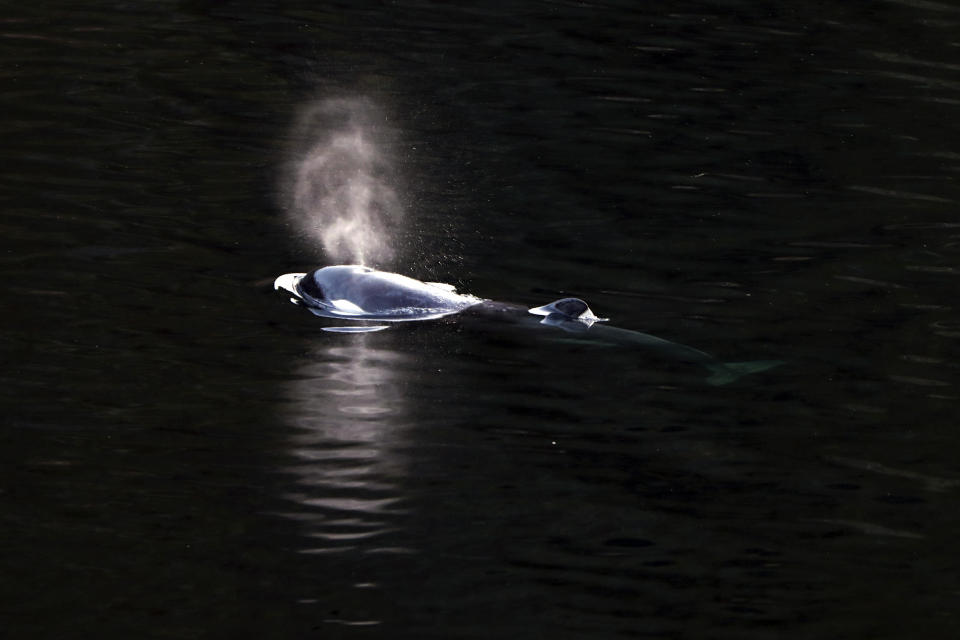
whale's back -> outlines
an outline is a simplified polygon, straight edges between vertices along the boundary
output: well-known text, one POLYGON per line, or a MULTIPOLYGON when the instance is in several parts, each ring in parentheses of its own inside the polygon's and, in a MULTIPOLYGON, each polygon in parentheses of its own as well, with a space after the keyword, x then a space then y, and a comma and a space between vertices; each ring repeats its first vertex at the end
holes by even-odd
POLYGON ((480 302, 478 297, 458 294, 450 287, 422 282, 399 274, 378 271, 367 267, 352 265, 340 265, 317 269, 304 275, 297 284, 296 291, 307 305, 318 315, 389 321, 423 320, 453 314, 480 302))

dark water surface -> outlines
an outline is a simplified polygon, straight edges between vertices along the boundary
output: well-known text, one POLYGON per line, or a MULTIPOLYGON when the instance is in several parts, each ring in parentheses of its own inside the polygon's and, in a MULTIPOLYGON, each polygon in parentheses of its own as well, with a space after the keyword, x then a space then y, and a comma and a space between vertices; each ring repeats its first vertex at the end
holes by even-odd
POLYGON ((529 2, 495 10, 441 3, 8 3, 0 21, 2 355, 0 474, 0 623, 10 637, 513 638, 955 638, 960 631, 960 480, 958 260, 960 253, 960 8, 950 2, 718 2, 529 2), (700 373, 630 352, 551 341, 536 334, 436 322, 365 335, 333 335, 270 289, 274 276, 325 262, 321 251, 296 237, 280 198, 293 120, 306 104, 332 96, 363 96, 390 114, 398 184, 406 208, 395 269, 488 297, 532 304, 577 294, 617 324, 696 346, 731 360, 778 358, 789 364, 724 387, 707 387, 700 373))

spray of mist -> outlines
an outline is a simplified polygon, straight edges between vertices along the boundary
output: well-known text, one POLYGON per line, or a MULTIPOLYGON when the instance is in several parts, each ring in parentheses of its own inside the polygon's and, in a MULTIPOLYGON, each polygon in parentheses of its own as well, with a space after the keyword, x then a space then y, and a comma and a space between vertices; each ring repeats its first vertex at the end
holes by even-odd
POLYGON ((368 100, 359 97, 317 100, 304 110, 294 131, 293 156, 289 165, 285 191, 287 211, 292 223, 315 245, 322 246, 327 259, 334 263, 362 264, 385 267, 397 257, 396 231, 403 216, 403 210, 395 188, 396 178, 389 155, 391 136, 384 113, 368 100))

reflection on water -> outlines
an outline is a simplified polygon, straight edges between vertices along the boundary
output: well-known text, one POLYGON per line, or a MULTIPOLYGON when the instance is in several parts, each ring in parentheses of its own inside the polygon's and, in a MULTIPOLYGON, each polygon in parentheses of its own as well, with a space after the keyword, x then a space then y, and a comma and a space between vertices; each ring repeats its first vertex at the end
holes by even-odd
POLYGON ((287 515, 303 523, 305 537, 316 542, 302 549, 305 553, 339 552, 355 549, 400 552, 406 549, 383 548, 377 539, 397 525, 391 521, 404 512, 397 482, 406 472, 407 464, 397 445, 404 436, 404 404, 400 379, 397 374, 406 355, 368 344, 369 336, 359 335, 331 342, 319 342, 286 387, 285 418, 295 430, 290 439, 290 453, 295 462, 286 469, 295 479, 286 497, 298 507, 287 515))

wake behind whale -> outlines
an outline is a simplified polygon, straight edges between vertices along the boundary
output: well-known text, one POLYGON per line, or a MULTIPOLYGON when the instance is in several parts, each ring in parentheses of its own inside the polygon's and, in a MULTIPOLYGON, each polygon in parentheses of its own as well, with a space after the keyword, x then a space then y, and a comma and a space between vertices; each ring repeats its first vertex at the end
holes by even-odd
POLYGON ((723 362, 700 350, 640 332, 606 325, 606 319, 597 317, 585 302, 576 298, 563 298, 539 307, 530 308, 510 303, 499 302, 459 293, 450 285, 420 281, 409 277, 357 265, 338 265, 319 268, 307 273, 288 273, 275 278, 274 287, 292 294, 291 302, 305 307, 315 315, 329 319, 350 320, 353 324, 322 327, 326 331, 345 333, 380 331, 389 327, 388 323, 422 321, 460 314, 479 317, 491 321, 502 321, 556 329, 575 334, 584 342, 642 349, 670 359, 702 365, 711 373, 706 382, 713 385, 727 384, 745 375, 770 369, 783 363, 779 361, 723 362))

